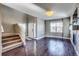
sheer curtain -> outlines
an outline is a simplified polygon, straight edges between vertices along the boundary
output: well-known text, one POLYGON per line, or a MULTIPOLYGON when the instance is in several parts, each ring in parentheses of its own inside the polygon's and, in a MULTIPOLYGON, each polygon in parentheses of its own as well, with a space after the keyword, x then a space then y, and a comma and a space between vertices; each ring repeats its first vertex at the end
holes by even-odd
POLYGON ((4 32, 3 26, 1 24, 1 32, 4 32))
POLYGON ((63 22, 61 21, 54 21, 50 22, 50 32, 55 32, 62 33, 63 32, 62 28, 63 30, 63 22))

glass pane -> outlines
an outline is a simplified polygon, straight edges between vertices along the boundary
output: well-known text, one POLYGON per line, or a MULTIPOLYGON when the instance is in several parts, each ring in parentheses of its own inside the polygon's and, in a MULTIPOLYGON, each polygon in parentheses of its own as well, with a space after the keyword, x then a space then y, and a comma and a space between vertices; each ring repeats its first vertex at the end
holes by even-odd
POLYGON ((1 32, 4 32, 3 26, 1 24, 1 32))
POLYGON ((62 21, 58 21, 60 22, 57 22, 57 32, 62 32, 63 25, 62 21))
POLYGON ((50 26, 50 32, 56 32, 56 23, 52 23, 51 21, 50 26))
POLYGON ((58 21, 54 22, 51 22, 50 25, 50 31, 53 32, 62 32, 63 25, 62 21, 58 21))

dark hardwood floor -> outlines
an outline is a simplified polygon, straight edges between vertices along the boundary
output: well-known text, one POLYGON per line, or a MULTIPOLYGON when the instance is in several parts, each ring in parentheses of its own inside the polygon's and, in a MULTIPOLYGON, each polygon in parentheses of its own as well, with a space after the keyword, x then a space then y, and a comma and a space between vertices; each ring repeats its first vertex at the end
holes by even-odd
POLYGON ((9 51, 2 54, 4 56, 27 56, 25 55, 31 56, 35 56, 33 55, 40 56, 76 56, 75 50, 74 49, 70 41, 70 40, 65 39, 53 38, 42 38, 44 39, 36 40, 26 40, 26 45, 24 46, 19 47, 9 51), (27 48, 24 48, 25 47, 27 48))
POLYGON ((26 56, 25 50, 26 49, 22 46, 19 47, 6 52, 2 53, 2 56, 26 56))

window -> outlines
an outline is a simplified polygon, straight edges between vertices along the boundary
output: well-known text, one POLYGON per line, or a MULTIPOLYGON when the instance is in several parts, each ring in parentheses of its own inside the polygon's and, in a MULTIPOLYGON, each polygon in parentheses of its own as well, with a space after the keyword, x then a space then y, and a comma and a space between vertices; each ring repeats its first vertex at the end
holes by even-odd
POLYGON ((62 21, 54 21, 50 23, 50 32, 57 32, 62 33, 63 23, 62 21))
POLYGON ((4 32, 3 26, 1 24, 1 32, 4 32))

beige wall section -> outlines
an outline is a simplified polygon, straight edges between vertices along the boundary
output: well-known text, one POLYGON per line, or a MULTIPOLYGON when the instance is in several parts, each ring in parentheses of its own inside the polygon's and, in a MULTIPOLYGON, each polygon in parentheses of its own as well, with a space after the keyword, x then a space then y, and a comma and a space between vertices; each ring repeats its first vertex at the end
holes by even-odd
POLYGON ((14 26, 14 24, 4 23, 2 23, 3 28, 5 33, 15 33, 14 26))
POLYGON ((2 38, 1 27, 1 23, 2 19, 1 10, 0 11, 0 57, 2 54, 2 38))
MULTIPOLYGON (((2 49, 2 41, 1 34, 2 36, 1 29, 1 23, 0 26, 0 55, 1 57, 2 49)), ((0 19, 0 21, 1 21, 1 20, 0 19)))
MULTIPOLYGON (((56 33, 50 32, 50 22, 52 22, 52 20, 46 20, 45 23, 45 35, 48 36, 53 36, 62 37, 62 33, 56 33)), ((63 19, 63 26, 64 26, 62 30, 63 30, 63 37, 70 38, 68 37, 69 33, 69 19, 63 19)))

